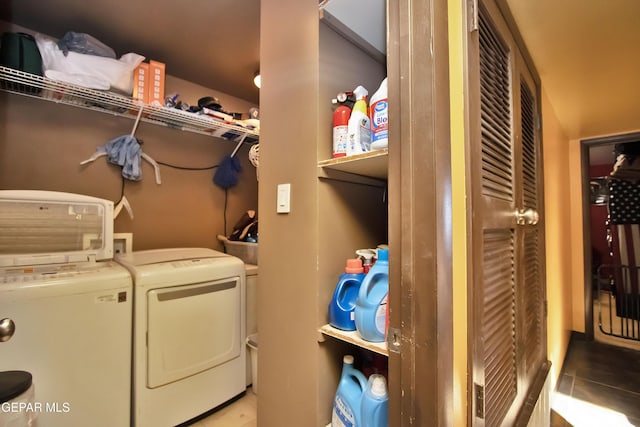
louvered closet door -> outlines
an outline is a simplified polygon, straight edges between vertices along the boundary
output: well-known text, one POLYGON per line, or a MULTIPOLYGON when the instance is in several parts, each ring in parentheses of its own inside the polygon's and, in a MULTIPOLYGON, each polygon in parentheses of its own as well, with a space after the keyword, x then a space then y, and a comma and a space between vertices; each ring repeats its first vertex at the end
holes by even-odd
POLYGON ((470 134, 471 164, 472 252, 471 317, 473 373, 472 398, 473 424, 490 426, 513 425, 529 388, 546 357, 543 303, 544 299, 541 223, 537 220, 541 210, 540 152, 535 87, 514 42, 496 7, 488 2, 479 4, 478 30, 469 38, 476 43, 470 49, 470 134))
POLYGON ((544 230, 541 220, 541 214, 544 210, 542 195, 542 173, 540 161, 541 157, 537 114, 538 108, 535 93, 535 85, 525 66, 521 56, 517 54, 519 84, 520 108, 517 115, 519 128, 517 133, 520 137, 521 159, 520 163, 521 169, 519 173, 522 181, 522 192, 519 205, 520 213, 518 229, 521 243, 519 264, 520 268, 520 279, 518 284, 520 333, 519 345, 522 350, 521 363, 521 378, 522 388, 532 384, 540 368, 546 361, 546 313, 545 304, 546 298, 544 248, 544 230))

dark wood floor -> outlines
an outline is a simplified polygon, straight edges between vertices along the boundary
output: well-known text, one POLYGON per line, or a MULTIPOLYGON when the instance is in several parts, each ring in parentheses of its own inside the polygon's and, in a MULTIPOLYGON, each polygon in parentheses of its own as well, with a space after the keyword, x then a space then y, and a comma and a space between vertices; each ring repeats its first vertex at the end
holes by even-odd
POLYGON ((625 414, 628 420, 632 425, 640 427, 640 352, 596 342, 585 341, 580 335, 574 335, 571 340, 557 387, 556 392, 625 414))

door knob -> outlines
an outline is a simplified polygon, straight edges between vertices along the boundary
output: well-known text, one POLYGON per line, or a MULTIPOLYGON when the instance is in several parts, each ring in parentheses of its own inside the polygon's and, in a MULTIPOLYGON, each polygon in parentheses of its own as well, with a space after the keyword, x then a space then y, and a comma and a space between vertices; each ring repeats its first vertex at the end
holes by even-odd
POLYGON ((527 209, 520 209, 516 211, 516 221, 518 225, 536 225, 539 220, 539 215, 537 211, 528 207, 527 209))
POLYGON ((12 319, 5 318, 0 320, 0 342, 5 342, 9 340, 13 335, 15 331, 15 324, 12 319))

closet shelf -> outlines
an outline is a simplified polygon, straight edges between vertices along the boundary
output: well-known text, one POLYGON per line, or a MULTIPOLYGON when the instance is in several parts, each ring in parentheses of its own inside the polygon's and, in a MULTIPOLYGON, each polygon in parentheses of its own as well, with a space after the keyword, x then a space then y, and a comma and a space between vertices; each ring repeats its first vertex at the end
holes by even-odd
POLYGON ((369 350, 382 355, 388 356, 388 351, 386 342, 375 343, 363 340, 356 331, 346 331, 335 328, 328 324, 321 326, 319 331, 323 334, 369 350))
POLYGON ((322 178, 334 179, 378 186, 385 187, 388 173, 388 149, 367 152, 360 154, 324 160, 318 162, 319 171, 318 176, 322 178))
POLYGON ((91 89, 67 83, 57 81, 6 67, 0 65, 0 89, 7 92, 37 98, 49 101, 129 118, 135 120, 140 108, 144 109, 141 120, 150 123, 178 129, 184 131, 193 132, 239 142, 244 137, 244 143, 257 143, 259 139, 259 133, 253 130, 218 120, 202 114, 188 112, 168 107, 142 104, 131 98, 111 92, 91 89))

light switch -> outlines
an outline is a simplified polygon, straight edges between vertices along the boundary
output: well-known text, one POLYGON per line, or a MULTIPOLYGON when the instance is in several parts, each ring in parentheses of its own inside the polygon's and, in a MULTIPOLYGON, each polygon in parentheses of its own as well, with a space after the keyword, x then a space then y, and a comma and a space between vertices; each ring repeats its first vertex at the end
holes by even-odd
POLYGON ((279 184, 277 187, 277 213, 290 213, 290 198, 291 186, 290 182, 285 184, 279 184))

